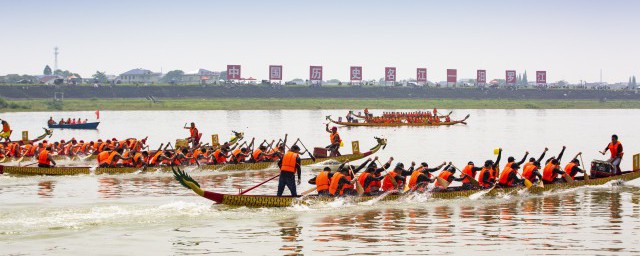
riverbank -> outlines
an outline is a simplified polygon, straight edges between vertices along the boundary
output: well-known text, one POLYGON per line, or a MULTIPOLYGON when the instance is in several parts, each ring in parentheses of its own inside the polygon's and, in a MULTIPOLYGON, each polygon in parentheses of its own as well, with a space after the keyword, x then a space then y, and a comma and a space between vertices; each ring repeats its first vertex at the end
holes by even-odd
POLYGON ((430 109, 434 107, 448 109, 640 109, 640 101, 628 100, 611 100, 604 102, 596 100, 510 100, 488 99, 479 100, 467 99, 436 99, 432 100, 416 99, 320 99, 316 98, 310 99, 295 98, 291 99, 266 99, 260 98, 234 99, 163 99, 155 103, 145 99, 70 99, 59 102, 41 99, 35 100, 7 100, 5 105, 0 107, 1 112, 54 111, 120 110, 266 110, 289 109, 362 109, 366 108, 377 109, 430 109))

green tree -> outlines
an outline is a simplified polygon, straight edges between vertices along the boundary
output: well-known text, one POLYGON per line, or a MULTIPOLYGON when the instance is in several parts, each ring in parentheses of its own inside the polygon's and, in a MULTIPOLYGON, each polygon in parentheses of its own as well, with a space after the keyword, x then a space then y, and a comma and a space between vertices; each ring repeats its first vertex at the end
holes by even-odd
POLYGON ((176 83, 181 81, 183 76, 184 76, 184 72, 181 70, 174 70, 167 72, 167 73, 161 80, 162 82, 167 83, 176 83))
POLYGON ((96 73, 92 75, 92 79, 93 78, 95 82, 100 83, 107 83, 108 81, 107 77, 105 73, 105 72, 96 71, 96 73))
POLYGON ((220 74, 219 80, 220 78, 220 80, 227 81, 227 72, 225 71, 221 71, 220 74))
POLYGON ((46 65, 43 71, 43 75, 50 75, 52 74, 52 70, 49 65, 46 65))
POLYGON ((637 86, 635 74, 632 78, 632 86, 635 88, 637 86))
POLYGON ((527 73, 525 69, 523 76, 522 77, 522 83, 525 87, 526 85, 527 87, 528 83, 527 73))

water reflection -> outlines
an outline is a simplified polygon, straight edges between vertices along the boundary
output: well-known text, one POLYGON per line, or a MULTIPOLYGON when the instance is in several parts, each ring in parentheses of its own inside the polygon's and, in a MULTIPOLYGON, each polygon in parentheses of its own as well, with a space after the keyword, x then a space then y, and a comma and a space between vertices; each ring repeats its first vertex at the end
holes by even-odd
POLYGON ((283 243, 279 250, 284 252, 284 255, 298 255, 301 253, 303 248, 302 244, 304 243, 303 239, 301 238, 302 228, 299 223, 297 217, 288 218, 276 221, 276 222, 280 228, 280 236, 283 243))
POLYGON ((38 182, 38 195, 43 198, 49 198, 53 197, 53 192, 55 185, 53 181, 40 181, 42 182, 38 182))

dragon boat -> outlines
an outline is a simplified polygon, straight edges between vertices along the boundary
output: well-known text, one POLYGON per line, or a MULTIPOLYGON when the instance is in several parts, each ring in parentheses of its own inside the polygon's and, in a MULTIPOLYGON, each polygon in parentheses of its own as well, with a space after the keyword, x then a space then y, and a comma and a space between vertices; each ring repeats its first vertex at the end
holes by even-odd
MULTIPOLYGON (((22 166, 16 166, 0 165, 0 174, 25 175, 69 175, 92 174, 121 174, 134 173, 142 171, 163 171, 167 172, 171 171, 171 166, 146 167, 148 168, 122 167, 105 168, 95 167, 57 167, 49 168, 22 166)), ((377 144, 366 152, 359 152, 338 156, 316 157, 315 160, 311 158, 301 158, 301 165, 309 165, 316 163, 332 160, 341 163, 358 160, 369 156, 386 147, 387 139, 376 138, 377 144)), ((200 165, 199 169, 205 171, 222 171, 261 170, 276 166, 276 162, 260 162, 256 163, 250 163, 207 165, 200 165)))
POLYGON ((372 123, 364 121, 365 122, 348 122, 336 121, 332 119, 330 115, 325 118, 330 122, 339 125, 346 126, 350 126, 381 127, 387 127, 410 126, 449 126, 459 124, 466 124, 466 120, 470 117, 470 113, 463 119, 454 121, 433 123, 429 122, 413 122, 415 123, 407 122, 381 123, 372 123))
MULTIPOLYGON (((381 117, 383 116, 375 116, 372 114, 370 112, 368 117, 362 113, 361 112, 355 113, 355 111, 348 111, 350 112, 352 116, 357 117, 355 118, 365 119, 381 117)), ((451 111, 446 115, 440 115, 437 117, 444 118, 445 118, 453 113, 453 111, 451 111)), ((400 116, 397 118, 405 119, 408 117, 406 116, 400 116)))
POLYGON ((27 144, 27 142, 31 144, 33 144, 44 139, 48 137, 51 137, 53 133, 53 131, 49 129, 43 128, 44 129, 44 133, 34 139, 26 141, 22 140, 14 141, 6 141, 0 142, 1 143, 5 146, 6 146, 11 143, 17 143, 21 146, 27 144))
MULTIPOLYGON (((528 188, 524 186, 520 186, 500 188, 498 187, 486 189, 471 189, 463 190, 459 187, 451 187, 445 190, 437 190, 430 193, 430 198, 441 199, 451 199, 464 197, 468 197, 476 193, 485 192, 484 196, 490 197, 504 194, 515 193, 521 190, 527 190, 532 194, 540 194, 547 191, 598 185, 602 185, 611 181, 630 181, 640 177, 640 155, 634 155, 634 171, 628 171, 615 175, 607 174, 603 175, 599 170, 604 162, 595 160, 592 162, 591 175, 598 178, 583 179, 582 177, 571 182, 547 184, 543 186, 532 186, 528 188)), ((309 204, 334 201, 337 197, 318 196, 316 195, 292 197, 292 196, 254 195, 228 194, 202 190, 199 184, 183 171, 174 171, 175 178, 184 186, 193 190, 196 194, 220 204, 232 206, 259 207, 286 207, 298 204, 309 204)), ((374 200, 388 201, 397 200, 407 196, 414 192, 407 193, 390 193, 385 195, 369 196, 347 196, 351 201, 356 203, 374 200)))

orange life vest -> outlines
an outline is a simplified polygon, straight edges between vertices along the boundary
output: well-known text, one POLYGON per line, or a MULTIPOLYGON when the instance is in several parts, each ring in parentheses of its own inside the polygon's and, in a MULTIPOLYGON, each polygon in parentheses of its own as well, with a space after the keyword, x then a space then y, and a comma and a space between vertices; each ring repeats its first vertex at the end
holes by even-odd
POLYGON ((112 151, 109 155, 108 160, 107 158, 107 163, 111 166, 115 166, 119 160, 116 160, 114 161, 115 156, 119 153, 115 151, 112 151))
POLYGON ((415 188, 417 185, 417 181, 418 177, 422 174, 422 169, 423 171, 424 167, 419 167, 419 168, 413 171, 411 175, 409 180, 408 185, 410 189, 415 189, 415 188))
POLYGON ((534 164, 534 162, 528 162, 523 165, 523 170, 526 170, 526 168, 534 164))
POLYGON ((536 170, 537 170, 537 166, 531 164, 527 166, 526 166, 523 171, 522 176, 526 179, 530 181, 532 181, 534 178, 533 172, 536 170))
MULTIPOLYGON (((452 173, 448 171, 443 171, 437 176, 440 178, 441 178, 446 181, 449 181, 449 179, 453 173, 452 173)), ((443 188, 445 187, 437 181, 435 182, 435 186, 443 188)))
MULTIPOLYGON (((504 185, 510 186, 512 185, 514 180, 513 179, 509 179, 510 174, 515 171, 514 169, 510 167, 506 167, 502 172, 500 175, 499 180, 499 184, 504 185)), ((508 165, 510 166, 509 163, 508 165)))
POLYGON ((259 149, 257 149, 253 151, 252 156, 253 160, 256 162, 264 161, 263 160, 263 154, 262 156, 263 151, 259 149))
MULTIPOLYGON (((394 170, 387 175, 385 177, 382 182, 382 190, 385 191, 389 191, 395 189, 395 188, 391 179, 396 179, 394 178, 398 175, 394 170)), ((403 181, 397 181, 398 187, 400 187, 403 183, 403 181)))
POLYGON ((51 163, 49 159, 49 152, 48 150, 44 150, 40 152, 38 156, 38 162, 39 164, 50 165, 51 163))
POLYGON ((154 154, 151 158, 149 162, 150 165, 156 165, 158 164, 158 160, 159 156, 161 156, 163 152, 161 151, 163 150, 159 150, 154 154))
POLYGON ((369 193, 371 192, 371 188, 374 187, 376 182, 379 182, 377 181, 371 181, 367 187, 363 187, 365 186, 365 182, 367 178, 367 177, 372 176, 372 174, 367 172, 365 172, 358 177, 358 181, 363 188, 365 193, 369 193))
POLYGON ((289 151, 283 157, 280 170, 283 171, 295 173, 296 169, 298 154, 291 151, 289 151))
MULTIPOLYGON (((125 166, 130 166, 132 165, 132 161, 134 160, 131 159, 127 159, 129 160, 122 160, 122 164, 125 166)), ((129 155, 130 151, 128 150, 122 154, 122 157, 125 158, 129 157, 129 155)))
POLYGON ((240 149, 235 149, 232 154, 235 160, 239 163, 244 162, 245 158, 244 154, 242 154, 240 149))
POLYGON ((328 173, 324 171, 321 171, 316 177, 316 181, 315 179, 316 185, 316 190, 319 192, 324 190, 328 190, 330 186, 330 181, 328 175, 328 173))
POLYGON ((490 176, 488 177, 490 181, 494 179, 493 172, 491 168, 483 167, 480 173, 478 181, 480 186, 486 187, 490 185, 491 184, 484 183, 485 177, 486 175, 490 176))
MULTIPOLYGON (((338 172, 332 176, 329 187, 329 192, 331 195, 335 195, 337 191, 340 179, 345 176, 342 173, 338 172)), ((340 195, 342 195, 342 191, 340 191, 340 195)), ((286 159, 286 156, 285 157, 286 159)))
POLYGON ((574 178, 577 173, 577 171, 575 174, 571 175, 572 174, 572 170, 576 165, 575 163, 571 162, 565 166, 564 171, 568 174, 573 178, 574 178))
POLYGON ((469 178, 470 177, 474 178, 475 180, 476 173, 473 171, 474 167, 473 165, 468 165, 461 171, 465 174, 469 176, 467 177, 465 177, 462 181, 462 183, 469 183, 471 182, 469 178))
POLYGON ((555 165, 550 161, 544 168, 542 178, 545 181, 549 182, 553 182, 556 177, 557 179, 557 174, 556 174, 552 171, 557 168, 557 165, 555 165))
POLYGON ((337 143, 341 143, 342 142, 340 137, 338 133, 337 132, 335 133, 331 133, 330 136, 330 140, 331 144, 337 143), (337 142, 336 139, 336 135, 337 137, 337 142))
POLYGON ((97 156, 97 160, 100 166, 101 165, 105 163, 109 164, 108 160, 110 156, 110 153, 106 151, 101 151, 97 156))
POLYGON ((136 167, 142 167, 143 163, 143 159, 141 159, 143 156, 142 157, 142 153, 136 153, 133 158, 132 163, 133 166, 136 167))
POLYGON ((226 163, 227 159, 226 158, 222 153, 220 149, 217 149, 213 154, 213 156, 218 164, 222 163, 226 163))
MULTIPOLYGON (((615 158, 618 157, 619 146, 621 145, 620 141, 617 141, 616 144, 612 144, 611 141, 608 146, 609 149, 611 154, 611 158, 615 158)), ((620 152, 620 157, 624 156, 623 155, 623 152, 620 152)))

